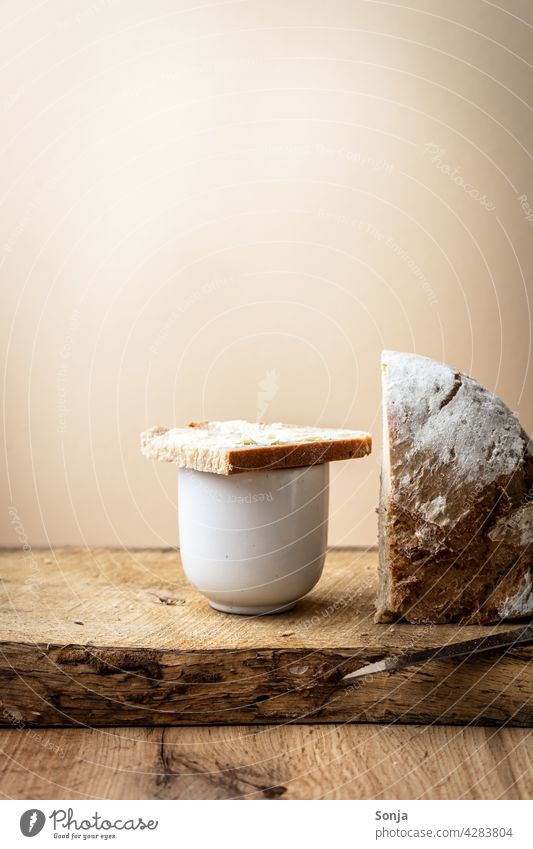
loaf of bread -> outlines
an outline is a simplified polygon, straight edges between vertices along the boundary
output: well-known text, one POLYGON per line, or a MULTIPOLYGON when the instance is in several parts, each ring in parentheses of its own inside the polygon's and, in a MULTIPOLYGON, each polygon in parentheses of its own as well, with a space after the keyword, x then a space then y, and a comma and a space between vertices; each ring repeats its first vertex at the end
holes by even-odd
POLYGON ((383 415, 383 452, 379 514, 380 563, 376 621, 385 622, 401 619, 414 623, 485 623, 533 614, 533 445, 514 414, 499 398, 474 380, 448 366, 414 354, 385 352, 382 358, 383 415))
POLYGON ((252 470, 267 470, 305 466, 366 456, 371 452, 371 434, 359 431, 274 424, 253 423, 240 420, 229 421, 192 423, 186 428, 174 428, 154 427, 141 434, 141 451, 147 458, 174 463, 181 467, 225 475, 229 475, 252 470))

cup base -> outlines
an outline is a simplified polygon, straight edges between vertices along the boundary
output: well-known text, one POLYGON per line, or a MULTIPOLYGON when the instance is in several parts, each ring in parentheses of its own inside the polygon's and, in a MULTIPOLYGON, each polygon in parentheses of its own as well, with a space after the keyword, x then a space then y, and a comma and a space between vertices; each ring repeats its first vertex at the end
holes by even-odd
POLYGON ((216 610, 225 613, 240 615, 254 616, 267 615, 281 613, 291 610, 296 604, 297 600, 284 605, 274 606, 269 605, 249 606, 243 606, 227 605, 216 602, 209 601, 210 606, 216 610))

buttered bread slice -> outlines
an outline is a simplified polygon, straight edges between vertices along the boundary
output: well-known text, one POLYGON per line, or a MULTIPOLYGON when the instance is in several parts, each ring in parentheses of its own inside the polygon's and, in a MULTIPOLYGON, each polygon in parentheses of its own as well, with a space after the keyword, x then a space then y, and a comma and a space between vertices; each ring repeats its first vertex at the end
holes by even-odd
POLYGON ((371 434, 361 431, 300 426, 277 423, 269 424, 249 422, 242 420, 192 423, 182 428, 153 427, 141 434, 141 451, 145 457, 175 464, 180 467, 225 475, 256 470, 269 470, 314 465, 339 460, 363 457, 371 453, 371 434))

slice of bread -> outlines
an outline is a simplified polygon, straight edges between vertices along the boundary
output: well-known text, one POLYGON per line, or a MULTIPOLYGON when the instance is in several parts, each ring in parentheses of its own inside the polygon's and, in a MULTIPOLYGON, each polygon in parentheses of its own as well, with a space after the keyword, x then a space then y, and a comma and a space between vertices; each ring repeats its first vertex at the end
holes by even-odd
POLYGON ((231 421, 190 423, 186 428, 174 428, 154 427, 141 434, 141 451, 146 458, 174 463, 180 467, 225 475, 229 475, 252 470, 267 470, 305 466, 366 456, 371 452, 371 434, 359 431, 285 425, 280 423, 266 424, 235 420, 231 421))
POLYGON ((450 367, 427 358, 407 353, 385 352, 382 357, 383 405, 383 451, 379 515, 380 581, 376 619, 382 623, 400 618, 413 623, 438 623, 447 622, 486 623, 505 618, 533 615, 533 447, 517 418, 502 401, 476 381, 450 367))

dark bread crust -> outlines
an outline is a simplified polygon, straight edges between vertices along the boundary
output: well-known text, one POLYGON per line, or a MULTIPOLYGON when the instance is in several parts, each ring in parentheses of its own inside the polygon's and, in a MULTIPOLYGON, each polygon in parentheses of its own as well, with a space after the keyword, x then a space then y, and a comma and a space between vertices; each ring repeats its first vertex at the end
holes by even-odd
POLYGON ((370 434, 360 439, 338 440, 331 442, 324 442, 289 444, 227 451, 228 474, 236 474, 248 470, 264 471, 321 464, 334 461, 365 457, 371 453, 372 442, 370 434))
POLYGON ((380 581, 376 619, 383 622, 401 619, 415 623, 442 623, 447 622, 486 623, 509 617, 533 615, 533 455, 530 442, 513 413, 497 397, 469 377, 421 356, 386 352, 383 365, 385 433, 379 520, 380 548, 380 581))

